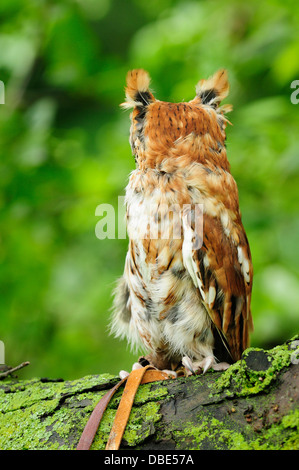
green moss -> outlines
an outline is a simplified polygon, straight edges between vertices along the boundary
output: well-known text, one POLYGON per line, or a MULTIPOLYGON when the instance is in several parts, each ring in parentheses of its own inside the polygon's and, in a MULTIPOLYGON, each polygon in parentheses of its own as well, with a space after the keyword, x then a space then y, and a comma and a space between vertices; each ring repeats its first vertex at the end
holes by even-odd
POLYGON ((151 401, 160 400, 166 398, 168 395, 168 390, 166 386, 160 385, 147 384, 140 386, 137 392, 135 397, 134 404, 138 405, 146 402, 151 401))
POLYGON ((124 439, 128 444, 130 446, 135 446, 139 444, 155 432, 154 425, 161 419, 161 415, 159 413, 160 405, 157 403, 147 403, 141 407, 135 408, 132 410, 129 421, 124 434, 124 439))
POLYGON ((252 449, 257 450, 299 450, 299 410, 295 410, 286 415, 283 417, 280 423, 275 423, 268 429, 258 438, 250 443, 252 449))
POLYGON ((13 411, 18 409, 27 407, 44 400, 58 399, 64 396, 79 393, 85 390, 95 389, 103 384, 109 384, 109 380, 112 382, 115 377, 109 374, 103 374, 98 376, 87 376, 74 381, 58 382, 47 382, 43 383, 40 379, 36 379, 24 381, 23 380, 21 385, 13 380, 2 382, 0 389, 1 412, 13 411))
POLYGON ((75 429, 84 427, 83 419, 81 411, 83 401, 85 411, 91 411, 105 392, 90 391, 116 378, 107 374, 99 376, 89 376, 70 382, 48 382, 44 383, 37 379, 22 382, 22 386, 11 379, 1 383, 0 392, 0 401, 1 405, 0 414, 0 450, 39 449, 57 448, 68 449, 74 446, 79 437, 73 435, 75 429))
POLYGON ((174 431, 173 434, 174 438, 177 443, 177 449, 182 448, 182 442, 186 442, 188 450, 198 450, 205 449, 205 441, 209 443, 209 450, 211 447, 216 450, 225 449, 234 449, 238 450, 251 448, 245 440, 242 434, 227 428, 224 423, 214 418, 204 418, 199 425, 194 425, 194 423, 188 423, 184 430, 180 431, 174 431))
MULTIPOLYGON (((0 450, 11 449, 31 449, 40 448, 40 440, 50 435, 45 429, 44 425, 41 425, 40 418, 44 410, 40 404, 33 404, 29 407, 19 409, 12 412, 4 413, 0 414, 0 426, 1 430, 0 441, 0 450)), ((57 400, 47 402, 47 412, 50 410, 54 411, 57 405, 57 400)))
POLYGON ((180 431, 176 430, 172 433, 177 445, 178 449, 186 446, 187 450, 198 450, 205 449, 205 442, 209 444, 209 449, 222 450, 220 449, 237 450, 299 450, 299 435, 298 431, 299 423, 299 411, 296 410, 283 417, 280 423, 274 423, 268 428, 264 430, 258 438, 254 439, 250 438, 251 431, 249 427, 246 440, 244 434, 228 428, 228 424, 214 418, 202 420, 200 424, 188 423, 184 430, 180 431))
POLYGON ((242 360, 241 360, 234 364, 217 379, 215 390, 217 392, 221 392, 225 390, 227 397, 228 395, 241 396, 247 396, 254 395, 263 391, 266 391, 272 383, 277 377, 278 373, 285 367, 289 366, 291 361, 291 356, 293 351, 289 349, 287 343, 276 347, 267 353, 269 364, 267 370, 254 370, 246 365, 246 358, 254 351, 264 351, 258 348, 249 348, 244 352, 242 360))

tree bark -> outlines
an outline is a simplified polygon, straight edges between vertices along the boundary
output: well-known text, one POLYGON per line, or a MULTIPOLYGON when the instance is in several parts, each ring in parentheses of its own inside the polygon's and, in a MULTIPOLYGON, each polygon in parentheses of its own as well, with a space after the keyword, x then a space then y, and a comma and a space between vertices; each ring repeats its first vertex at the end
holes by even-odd
MULTIPOLYGON (((244 353, 242 359, 223 372, 210 371, 204 375, 174 379, 142 385, 138 390, 128 424, 123 437, 121 449, 142 450, 243 449, 299 449, 298 428, 299 419, 298 400, 299 378, 298 336, 284 344, 267 351, 256 348, 249 348, 244 353)), ((8 377, 0 381, 0 450, 37 449, 75 449, 88 418, 99 400, 119 379, 109 374, 102 374, 69 381, 36 378, 29 380, 8 377)), ((115 395, 106 410, 91 449, 104 449, 122 393, 121 388, 115 395)))

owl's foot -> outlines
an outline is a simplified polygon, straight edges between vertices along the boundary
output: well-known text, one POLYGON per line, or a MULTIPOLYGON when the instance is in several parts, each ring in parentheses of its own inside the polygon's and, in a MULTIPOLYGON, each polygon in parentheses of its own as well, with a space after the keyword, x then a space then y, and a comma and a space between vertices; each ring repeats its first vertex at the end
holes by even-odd
MULTIPOLYGON (((130 375, 130 373, 128 371, 122 370, 119 373, 119 377, 122 379, 130 375)), ((137 362, 132 365, 132 371, 143 367, 139 362, 137 362)))
POLYGON ((212 356, 208 356, 201 361, 196 361, 192 362, 190 358, 188 356, 184 356, 182 359, 182 363, 185 368, 187 375, 196 375, 201 373, 204 374, 211 368, 216 371, 226 370, 226 369, 231 365, 225 362, 216 363, 215 358, 212 356))
MULTIPOLYGON (((164 372, 168 375, 175 378, 177 377, 177 373, 174 371, 166 369, 162 370, 162 372, 164 372)), ((127 371, 121 370, 119 373, 119 377, 122 379, 130 375, 131 374, 127 371)), ((143 365, 139 362, 135 362, 132 367, 132 371, 140 368, 144 367, 144 363, 143 365)))

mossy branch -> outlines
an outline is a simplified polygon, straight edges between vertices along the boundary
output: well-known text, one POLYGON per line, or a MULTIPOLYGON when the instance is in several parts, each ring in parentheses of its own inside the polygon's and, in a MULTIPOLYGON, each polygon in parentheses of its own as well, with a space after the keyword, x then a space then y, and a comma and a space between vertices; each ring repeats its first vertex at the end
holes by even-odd
MULTIPOLYGON (((298 402, 298 356, 299 336, 268 351, 256 348, 250 348, 244 352, 242 359, 224 372, 209 372, 205 375, 140 385, 120 449, 162 450, 221 449, 299 449, 298 430, 299 417, 298 402)), ((104 393, 118 381, 118 377, 107 374, 103 374, 70 381, 38 379, 24 380, 8 377, 0 382, 0 449, 75 449, 85 425, 93 409, 104 393)), ((114 397, 105 413, 91 449, 104 449, 122 392, 120 389, 114 397)))

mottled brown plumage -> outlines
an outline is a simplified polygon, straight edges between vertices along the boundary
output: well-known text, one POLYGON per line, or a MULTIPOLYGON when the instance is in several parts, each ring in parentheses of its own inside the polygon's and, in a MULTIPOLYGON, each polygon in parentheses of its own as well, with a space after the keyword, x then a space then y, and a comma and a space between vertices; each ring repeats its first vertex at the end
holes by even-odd
POLYGON ((195 363, 200 363, 212 357, 214 361, 236 362, 249 343, 249 332, 252 327, 250 304, 253 274, 249 244, 242 224, 239 206, 237 185, 231 174, 225 146, 225 128, 228 122, 224 114, 232 109, 229 105, 220 107, 220 101, 227 96, 229 87, 226 70, 221 70, 207 80, 201 80, 197 85, 195 98, 189 102, 177 103, 162 102, 155 98, 149 88, 150 78, 144 70, 133 70, 127 75, 126 102, 121 106, 132 109, 130 142, 137 166, 131 174, 126 191, 127 217, 127 228, 130 241, 123 275, 116 288, 112 329, 116 336, 125 337, 135 346, 143 346, 150 354, 150 361, 159 368, 172 368, 180 364, 183 357, 187 356, 195 363))

